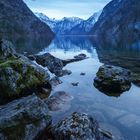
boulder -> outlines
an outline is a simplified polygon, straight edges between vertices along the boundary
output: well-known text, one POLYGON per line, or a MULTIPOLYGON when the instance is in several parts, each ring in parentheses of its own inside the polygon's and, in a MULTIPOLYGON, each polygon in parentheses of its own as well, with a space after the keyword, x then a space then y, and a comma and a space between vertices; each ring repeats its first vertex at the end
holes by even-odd
MULTIPOLYGON (((63 70, 63 67, 70 63, 79 61, 83 60, 87 58, 85 54, 80 54, 71 59, 64 60, 57 58, 52 55, 48 53, 46 53, 42 55, 35 55, 34 57, 34 61, 35 59, 37 63, 43 66, 48 68, 50 72, 56 74, 54 75, 61 77, 59 76, 70 75, 72 72, 69 70, 63 70)), ((33 58, 27 57, 31 59, 33 58)))
POLYGON ((48 73, 37 68, 37 66, 33 65, 30 64, 23 59, 21 58, 11 58, 1 63, 0 64, 0 96, 6 98, 6 99, 20 96, 23 94, 29 94, 36 90, 40 87, 44 86, 50 88, 52 88, 51 87, 48 81, 49 80, 49 76, 48 73))
POLYGON ((131 81, 130 79, 131 73, 130 71, 123 68, 109 65, 104 65, 100 67, 98 71, 94 80, 94 86, 101 91, 111 96, 118 96, 125 91, 128 91, 130 89, 131 85, 131 81))
POLYGON ((61 76, 62 74, 62 70, 64 66, 62 60, 58 58, 57 58, 52 55, 48 53, 46 53, 42 55, 36 55, 36 62, 41 65, 48 68, 50 72, 55 74, 57 76, 61 76))
POLYGON ((6 59, 6 58, 14 56, 16 53, 14 49, 14 48, 13 44, 9 41, 8 40, 0 39, 0 59, 6 59))
POLYGON ((89 116, 86 114, 77 113, 73 113, 73 114, 61 121, 53 127, 51 131, 52 135, 53 138, 59 140, 91 140, 101 140, 100 133, 98 129, 99 127, 98 123, 93 117, 89 116))
POLYGON ((11 140, 30 140, 34 139, 47 127, 51 124, 51 118, 48 114, 48 108, 46 104, 39 98, 35 95, 34 94, 27 97, 22 98, 18 100, 13 101, 5 105, 1 106, 0 107, 0 138, 11 140))

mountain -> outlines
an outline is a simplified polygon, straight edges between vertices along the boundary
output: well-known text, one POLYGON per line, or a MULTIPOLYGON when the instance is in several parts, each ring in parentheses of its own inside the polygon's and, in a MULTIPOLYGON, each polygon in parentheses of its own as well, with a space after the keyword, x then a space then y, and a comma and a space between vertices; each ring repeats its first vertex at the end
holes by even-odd
POLYGON ((21 47, 29 48, 34 47, 42 47, 46 46, 50 43, 54 36, 54 34, 51 30, 48 25, 39 20, 32 12, 22 0, 0 0, 0 37, 5 38, 13 42, 14 44, 20 48, 21 47))
POLYGON ((52 30, 53 31, 55 32, 54 28, 55 28, 57 22, 59 22, 59 20, 49 18, 49 17, 42 13, 41 13, 35 12, 37 13, 34 13, 40 20, 48 25, 49 25, 49 26, 52 30))
POLYGON ((83 21, 83 19, 76 17, 64 17, 64 18, 60 20, 52 19, 46 16, 45 14, 41 13, 35 13, 36 16, 42 21, 49 25, 54 32, 58 35, 65 35, 69 34, 70 31, 73 27, 77 25, 82 21, 83 21))
POLYGON ((98 39, 104 41, 113 45, 118 46, 122 44, 127 45, 131 44, 140 40, 140 0, 112 0, 110 3, 105 6, 101 15, 95 25, 91 30, 89 34, 95 35, 97 38, 98 39))
POLYGON ((80 23, 82 23, 80 22, 84 20, 83 19, 76 17, 69 17, 71 18, 64 17, 61 21, 57 22, 56 25, 54 29, 57 34, 65 35, 69 35, 71 29, 80 23))
POLYGON ((83 34, 87 34, 92 28, 97 21, 102 11, 100 11, 93 14, 93 15, 86 20, 84 20, 80 23, 72 28, 70 32, 70 34, 78 35, 81 34, 79 35, 83 34))

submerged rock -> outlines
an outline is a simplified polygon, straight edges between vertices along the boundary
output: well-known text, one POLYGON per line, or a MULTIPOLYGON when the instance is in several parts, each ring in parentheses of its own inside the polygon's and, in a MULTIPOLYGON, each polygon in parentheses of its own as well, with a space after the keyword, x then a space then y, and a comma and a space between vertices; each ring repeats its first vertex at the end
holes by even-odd
POLYGON ((85 55, 87 54, 80 54, 75 56, 73 56, 75 57, 71 59, 63 60, 63 64, 66 65, 70 63, 71 63, 83 60, 89 58, 85 55))
POLYGON ((7 104, 3 106, 0 106, 0 138, 11 140, 31 140, 38 136, 38 134, 44 130, 47 126, 51 124, 51 118, 48 114, 48 108, 47 106, 41 99, 34 95, 30 95, 32 96, 25 97, 18 100, 16 100, 7 104))
POLYGON ((79 82, 75 82, 77 83, 71 83, 73 87, 74 86, 78 86, 79 84, 79 82))
POLYGON ((63 91, 59 91, 57 92, 56 92, 51 96, 47 99, 46 104, 47 102, 48 107, 51 111, 55 111, 59 110, 64 107, 65 107, 67 103, 71 100, 72 100, 72 96, 71 96, 67 93, 63 91))
POLYGON ((82 76, 86 75, 86 73, 81 72, 80 75, 82 76))
POLYGON ((99 127, 98 123, 93 117, 86 115, 88 114, 73 113, 73 114, 61 121, 53 127, 51 131, 52 135, 53 138, 59 140, 91 140, 101 140, 100 133, 98 129, 99 127))
POLYGON ((64 83, 59 79, 60 78, 56 76, 54 77, 50 80, 50 85, 51 83, 52 87, 54 87, 58 85, 64 83))
POLYGON ((96 78, 94 80, 94 85, 96 88, 110 96, 118 96, 125 91, 128 91, 130 89, 131 85, 131 79, 130 81, 131 72, 129 70, 123 69, 124 68, 108 65, 104 65, 100 67, 98 73, 97 71, 96 78))

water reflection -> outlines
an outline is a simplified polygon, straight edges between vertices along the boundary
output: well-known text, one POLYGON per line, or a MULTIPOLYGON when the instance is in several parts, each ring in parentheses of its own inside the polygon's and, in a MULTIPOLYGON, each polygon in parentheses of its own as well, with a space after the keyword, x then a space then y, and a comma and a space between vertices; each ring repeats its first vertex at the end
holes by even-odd
POLYGON ((132 44, 120 46, 112 46, 104 43, 104 42, 101 41, 97 43, 93 42, 94 45, 95 43, 97 47, 96 48, 98 56, 98 57, 100 61, 101 62, 105 64, 111 64, 117 66, 118 66, 131 70, 132 73, 133 71, 132 77, 133 83, 134 83, 139 86, 140 86, 140 54, 140 42, 137 42, 132 44))
POLYGON ((87 113, 96 117, 102 127, 111 132, 115 136, 114 140, 139 140, 140 138, 139 129, 140 131, 140 113, 139 109, 140 103, 140 88, 133 85, 129 91, 123 93, 119 98, 107 96, 103 94, 93 86, 93 81, 100 66, 104 63, 111 64, 124 67, 132 65, 130 68, 135 68, 135 64, 139 65, 135 59, 138 60, 140 55, 137 47, 125 47, 115 48, 107 46, 104 47, 94 42, 91 43, 87 38, 71 37, 73 38, 67 37, 61 37, 55 39, 48 48, 43 49, 40 53, 50 52, 52 54, 57 57, 65 59, 70 58, 80 53, 84 53, 91 58, 78 62, 72 63, 66 66, 66 69, 72 70, 72 74, 68 76, 61 77, 62 84, 58 85, 54 90, 53 88, 52 94, 58 91, 64 91, 74 97, 70 104, 69 110, 65 110, 65 107, 58 111, 51 111, 50 113, 53 117, 53 123, 55 123, 66 116, 75 111, 87 113), (79 82, 78 86, 74 87, 71 83, 75 83, 79 82), (80 75, 81 72, 86 74, 83 76, 80 75))

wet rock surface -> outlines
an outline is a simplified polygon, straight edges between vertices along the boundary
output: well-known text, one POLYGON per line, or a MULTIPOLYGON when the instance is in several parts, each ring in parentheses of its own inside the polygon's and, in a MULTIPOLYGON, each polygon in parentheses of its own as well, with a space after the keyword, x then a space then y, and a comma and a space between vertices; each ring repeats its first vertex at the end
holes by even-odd
POLYGON ((60 59, 55 57, 52 55, 48 53, 46 53, 42 55, 37 55, 36 58, 36 62, 41 65, 48 68, 50 72, 54 73, 55 75, 60 76, 62 75, 62 70, 64 66, 62 60, 60 60, 60 59))
POLYGON ((41 87, 43 87, 51 89, 51 86, 49 82, 49 74, 45 70, 41 68, 37 65, 32 62, 27 58, 21 55, 16 53, 11 42, 5 40, 1 42, 0 50, 0 86, 0 104, 2 104, 8 101, 21 96, 31 94, 35 91, 36 91, 41 87))
POLYGON ((75 58, 64 60, 63 61, 64 65, 68 65, 67 64, 79 61, 89 58, 85 55, 87 54, 81 54, 83 53, 79 54, 75 56, 73 57, 75 58))
POLYGON ((67 93, 63 91, 59 91, 57 92, 56 92, 47 99, 46 102, 48 106, 49 110, 54 111, 56 111, 66 107, 68 103, 72 100, 72 96, 71 96, 67 93))
POLYGON ((14 49, 14 48, 13 44, 9 41, 4 39, 0 39, 0 59, 6 59, 6 58, 14 56, 16 53, 14 49))
POLYGON ((88 114, 76 113, 76 112, 74 113, 68 117, 61 121, 53 127, 51 131, 53 139, 62 140, 62 139, 65 140, 101 140, 101 135, 99 129, 98 131, 99 127, 98 123, 93 117, 86 115, 88 114))
POLYGON ((131 72, 129 70, 123 69, 124 68, 108 65, 104 65, 100 67, 98 72, 97 72, 96 76, 94 80, 94 86, 101 91, 110 96, 118 96, 125 91, 128 91, 131 87, 131 79, 130 81, 131 72))
POLYGON ((46 53, 42 55, 28 56, 29 59, 34 60, 32 59, 36 60, 37 63, 43 66, 48 68, 50 72, 55 74, 55 75, 60 77, 66 75, 70 75, 72 72, 69 70, 63 70, 64 66, 65 66, 70 63, 79 61, 83 60, 87 58, 85 54, 80 54, 71 59, 64 60, 57 58, 52 55, 48 53, 46 53))
POLYGON ((17 140, 16 139, 28 140, 32 140, 51 123, 51 118, 48 114, 48 108, 46 104, 39 98, 35 95, 30 95, 32 96, 25 97, 14 101, 2 106, 0 106, 0 138, 9 139, 17 140))
POLYGON ((60 78, 56 76, 50 79, 50 84, 53 86, 51 87, 56 87, 58 85, 64 83, 59 79, 60 78))

